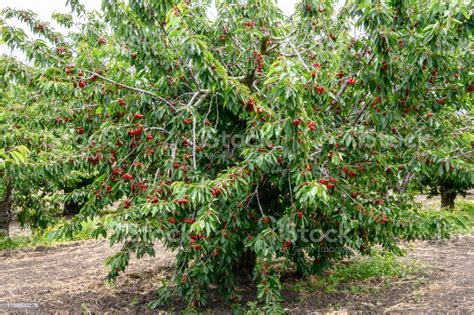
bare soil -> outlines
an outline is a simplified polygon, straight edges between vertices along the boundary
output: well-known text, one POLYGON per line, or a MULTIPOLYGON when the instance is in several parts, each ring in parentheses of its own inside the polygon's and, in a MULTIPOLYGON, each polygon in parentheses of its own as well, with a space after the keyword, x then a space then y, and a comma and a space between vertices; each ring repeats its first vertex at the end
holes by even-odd
MULTIPOLYGON (((90 241, 53 248, 40 248, 26 252, 4 253, 0 255, 0 302, 37 302, 41 306, 37 311, 43 314, 50 313, 70 314, 83 313, 141 313, 151 313, 145 304, 156 298, 155 290, 172 270, 174 255, 158 245, 156 258, 147 258, 140 260, 133 260, 128 270, 113 287, 104 282, 107 271, 103 261, 114 252, 105 241, 90 241)), ((351 293, 343 288, 334 293, 313 292, 304 294, 288 290, 284 291, 286 311, 296 314, 311 313, 319 314, 336 312, 415 313, 433 313, 472 314, 474 310, 474 236, 456 236, 449 241, 418 241, 410 244, 409 256, 426 265, 425 272, 412 279, 395 280, 388 288, 381 287, 381 282, 363 283, 364 287, 375 288, 372 292, 358 293, 351 293)), ((208 312, 215 313, 231 312, 218 298, 208 312)), ((167 311, 180 310, 182 303, 170 306, 167 311)), ((11 314, 13 310, 0 310, 11 314)))
POLYGON ((364 313, 415 314, 474 314, 474 237, 467 235, 457 235, 449 240, 441 241, 418 241, 407 244, 409 248, 409 257, 418 261, 423 265, 423 272, 415 276, 404 279, 394 279, 388 287, 376 280, 359 284, 366 288, 373 289, 368 292, 351 294, 349 290, 344 290, 344 285, 335 293, 326 293, 318 292, 307 294, 302 302, 289 305, 288 309, 291 313, 300 314, 364 313))
MULTIPOLYGON (((2 302, 35 302, 39 304, 40 309, 31 309, 27 311, 43 314, 108 314, 125 313, 140 314, 157 313, 148 310, 147 303, 157 298, 156 290, 173 270, 174 254, 157 245, 155 258, 132 259, 129 269, 119 278, 116 284, 110 285, 104 281, 107 271, 104 261, 118 249, 111 248, 104 239, 84 242, 73 243, 52 248, 41 248, 20 252, 0 252, 0 314, 24 313, 25 309, 13 308, 6 309, 2 302)), ((354 293, 347 289, 350 284, 342 284, 335 293, 313 292, 302 293, 289 290, 292 280, 288 279, 284 292, 286 312, 297 314, 366 313, 425 314, 474 314, 474 235, 458 235, 447 241, 418 241, 406 244, 409 252, 409 257, 417 260, 425 266, 422 273, 405 279, 393 279, 389 286, 376 280, 359 283, 369 291, 354 293)), ((209 313, 231 313, 231 308, 220 300, 217 294, 211 294, 209 313)), ((163 310, 167 312, 179 311, 183 305, 180 301, 176 301, 163 310)), ((242 292, 245 300, 251 299, 254 294, 253 288, 247 288, 242 292)))
POLYGON ((109 285, 104 281, 107 273, 107 269, 104 263, 106 258, 114 254, 117 248, 111 248, 105 240, 96 240, 95 241, 79 242, 52 248, 38 248, 31 251, 8 253, 0 253, 0 302, 37 302, 40 306, 39 310, 42 314, 47 313, 114 313, 118 311, 122 313, 134 313, 141 310, 147 310, 141 297, 153 291, 154 286, 160 286, 160 281, 153 282, 153 278, 159 279, 164 273, 168 273, 174 260, 174 255, 168 252, 161 246, 156 247, 157 256, 153 258, 148 257, 140 260, 133 259, 127 272, 113 285, 109 285))

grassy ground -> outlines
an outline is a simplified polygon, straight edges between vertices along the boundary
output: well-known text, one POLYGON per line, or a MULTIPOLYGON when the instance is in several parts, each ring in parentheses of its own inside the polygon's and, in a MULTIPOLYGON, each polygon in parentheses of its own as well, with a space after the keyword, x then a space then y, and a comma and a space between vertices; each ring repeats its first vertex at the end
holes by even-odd
POLYGON ((305 291, 322 290, 328 293, 333 293, 339 290, 348 291, 352 293, 367 293, 372 292, 380 288, 386 289, 390 287, 394 279, 405 279, 410 278, 422 271, 422 265, 406 257, 402 257, 382 252, 378 252, 372 256, 359 256, 347 261, 338 262, 321 276, 312 276, 308 279, 300 281, 293 285, 292 289, 298 291, 305 291), (373 283, 379 283, 375 287, 373 283))
POLYGON ((61 226, 63 222, 62 221, 46 230, 34 233, 30 236, 13 236, 9 238, 0 238, 0 251, 9 250, 16 250, 33 249, 39 247, 50 247, 67 243, 74 241, 79 241, 86 240, 91 238, 91 234, 97 222, 95 221, 90 221, 82 223, 82 230, 74 234, 72 238, 62 238, 56 239, 52 238, 51 233, 57 230, 59 226, 61 226))
POLYGON ((465 233, 472 234, 470 235, 474 234, 474 201, 471 201, 463 200, 456 203, 454 211, 458 213, 467 219, 467 227, 464 229, 460 229, 460 232, 465 233))
POLYGON ((430 211, 444 211, 447 213, 453 214, 460 219, 464 226, 458 226, 452 233, 459 234, 467 234, 474 235, 474 200, 468 199, 464 199, 458 198, 455 203, 455 208, 451 210, 440 210, 437 200, 423 202, 423 207, 430 211))
MULTIPOLYGON (((363 295, 368 295, 377 293, 377 291, 389 289, 394 285, 404 282, 413 282, 415 288, 421 282, 416 279, 421 278, 427 269, 415 259, 409 257, 396 255, 380 251, 369 257, 363 256, 358 256, 346 261, 338 262, 321 276, 312 276, 307 279, 299 281, 292 285, 290 289, 303 294, 316 291, 322 291, 328 294, 363 295)), ((455 209, 449 212, 455 214, 464 223, 464 227, 459 226, 454 229, 453 234, 461 234, 474 235, 474 201, 470 200, 462 199, 456 202, 455 209)), ((424 206, 429 211, 441 211, 434 207, 424 206)))

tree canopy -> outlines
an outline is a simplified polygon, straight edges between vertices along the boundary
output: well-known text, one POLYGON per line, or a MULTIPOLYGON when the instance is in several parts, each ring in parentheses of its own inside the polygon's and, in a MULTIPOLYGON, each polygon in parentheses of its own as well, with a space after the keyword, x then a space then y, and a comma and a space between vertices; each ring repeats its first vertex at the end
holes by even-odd
POLYGON ((31 149, 46 155, 56 166, 54 174, 64 174, 66 170, 91 174, 95 181, 84 190, 88 200, 82 210, 61 232, 69 234, 80 227, 80 222, 94 216, 105 216, 96 233, 124 246, 108 262, 112 279, 125 269, 131 255, 154 255, 154 243, 160 241, 177 253, 175 277, 160 292, 161 303, 174 294, 185 298, 190 308, 206 305, 208 287, 218 285, 230 301, 237 299, 237 278, 247 272, 257 285, 257 297, 269 312, 281 311, 281 274, 293 270, 302 275, 319 271, 333 261, 358 251, 367 255, 374 244, 396 251, 398 239, 445 236, 450 217, 419 211, 406 188, 412 178, 427 175, 433 163, 444 175, 460 176, 472 186, 473 176, 469 148, 458 148, 458 139, 472 135, 472 11, 466 1, 350 0, 339 6, 332 0, 301 0, 294 15, 284 16, 273 0, 216 0, 217 18, 208 18, 209 1, 136 1, 104 0, 102 12, 88 12, 75 0, 68 0, 72 13, 52 16, 70 32, 62 34, 28 10, 4 9, 1 33, 7 45, 25 52, 30 64, 3 57, 3 82, 36 106, 35 118, 21 122, 31 131, 58 130, 56 152, 35 143, 31 149), (7 26, 12 17, 21 20, 38 38, 29 38, 22 29, 7 26))

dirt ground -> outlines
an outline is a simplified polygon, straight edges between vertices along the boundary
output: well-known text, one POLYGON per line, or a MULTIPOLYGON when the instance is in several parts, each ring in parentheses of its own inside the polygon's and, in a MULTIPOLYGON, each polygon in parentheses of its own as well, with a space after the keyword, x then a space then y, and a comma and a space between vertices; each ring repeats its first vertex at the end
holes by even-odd
MULTIPOLYGON (((0 255, 0 302, 37 302, 41 307, 35 310, 41 314, 52 313, 66 314, 89 313, 150 313, 145 304, 155 298, 154 290, 171 270, 173 254, 157 246, 157 257, 138 260, 133 260, 129 269, 114 286, 107 285, 103 280, 106 274, 104 259, 115 251, 104 241, 89 241, 56 248, 40 249, 19 253, 4 253, 0 255)), ((390 288, 378 290, 369 294, 348 294, 341 290, 335 293, 314 292, 303 296, 291 291, 285 291, 285 298, 289 301, 285 305, 288 312, 296 314, 350 313, 359 311, 382 313, 435 313, 470 314, 474 312, 474 236, 456 236, 448 241, 418 241, 410 244, 410 257, 417 259, 426 266, 425 271, 414 279, 403 280, 393 283, 390 288)), ((212 313, 222 313, 226 311, 225 306, 215 306, 208 311, 212 313)), ((13 309, 8 310, 0 309, 0 313, 12 313, 13 309)), ((374 287, 381 285, 373 282, 374 287)))
MULTIPOLYGON (((124 313, 141 314, 152 313, 145 305, 156 298, 155 290, 172 270, 174 255, 158 245, 156 249, 157 257, 139 260, 133 259, 127 272, 112 286, 103 282, 107 271, 103 261, 115 251, 104 239, 64 245, 54 248, 43 248, 22 252, 0 252, 0 314, 8 314, 25 312, 20 309, 6 309, 2 302, 37 302, 39 309, 30 309, 29 312, 45 314, 109 314, 124 313)), ((464 235, 457 235, 446 241, 416 241, 406 245, 409 249, 409 256, 424 265, 423 272, 414 277, 394 281, 389 288, 385 288, 379 283, 368 283, 376 290, 366 293, 352 293, 348 290, 339 290, 334 293, 312 292, 303 294, 284 289, 285 307, 288 313, 299 314, 363 313, 428 314, 474 314, 474 236, 464 235)), ((230 309, 217 299, 210 303, 209 313, 229 313, 230 309)), ((180 310, 182 303, 177 302, 166 311, 180 310)))

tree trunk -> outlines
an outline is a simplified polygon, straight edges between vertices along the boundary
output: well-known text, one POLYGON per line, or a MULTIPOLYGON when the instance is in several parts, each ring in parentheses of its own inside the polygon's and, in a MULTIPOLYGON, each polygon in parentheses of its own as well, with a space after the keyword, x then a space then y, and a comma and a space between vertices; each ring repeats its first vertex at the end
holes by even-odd
POLYGON ((252 276, 252 273, 256 263, 256 257, 255 252, 251 251, 247 249, 248 250, 245 250, 239 262, 234 268, 234 272, 238 275, 239 275, 241 279, 245 279, 247 281, 251 280, 252 276))
POLYGON ((0 237, 5 236, 9 237, 9 227, 12 216, 11 205, 12 207, 12 189, 11 185, 7 184, 6 187, 4 195, 2 200, 0 200, 0 237))
POLYGON ((452 191, 450 191, 450 188, 446 185, 442 184, 440 187, 441 199, 441 207, 444 208, 453 209, 454 207, 454 201, 456 197, 456 192, 452 191))
MULTIPOLYGON (((63 215, 68 216, 73 216, 79 214, 86 201, 76 201, 70 200, 65 202, 64 207, 63 215)), ((77 183, 73 184, 70 186, 63 187, 64 192, 67 194, 74 192, 75 190, 84 188, 90 185, 94 182, 95 178, 81 178, 77 183)))

